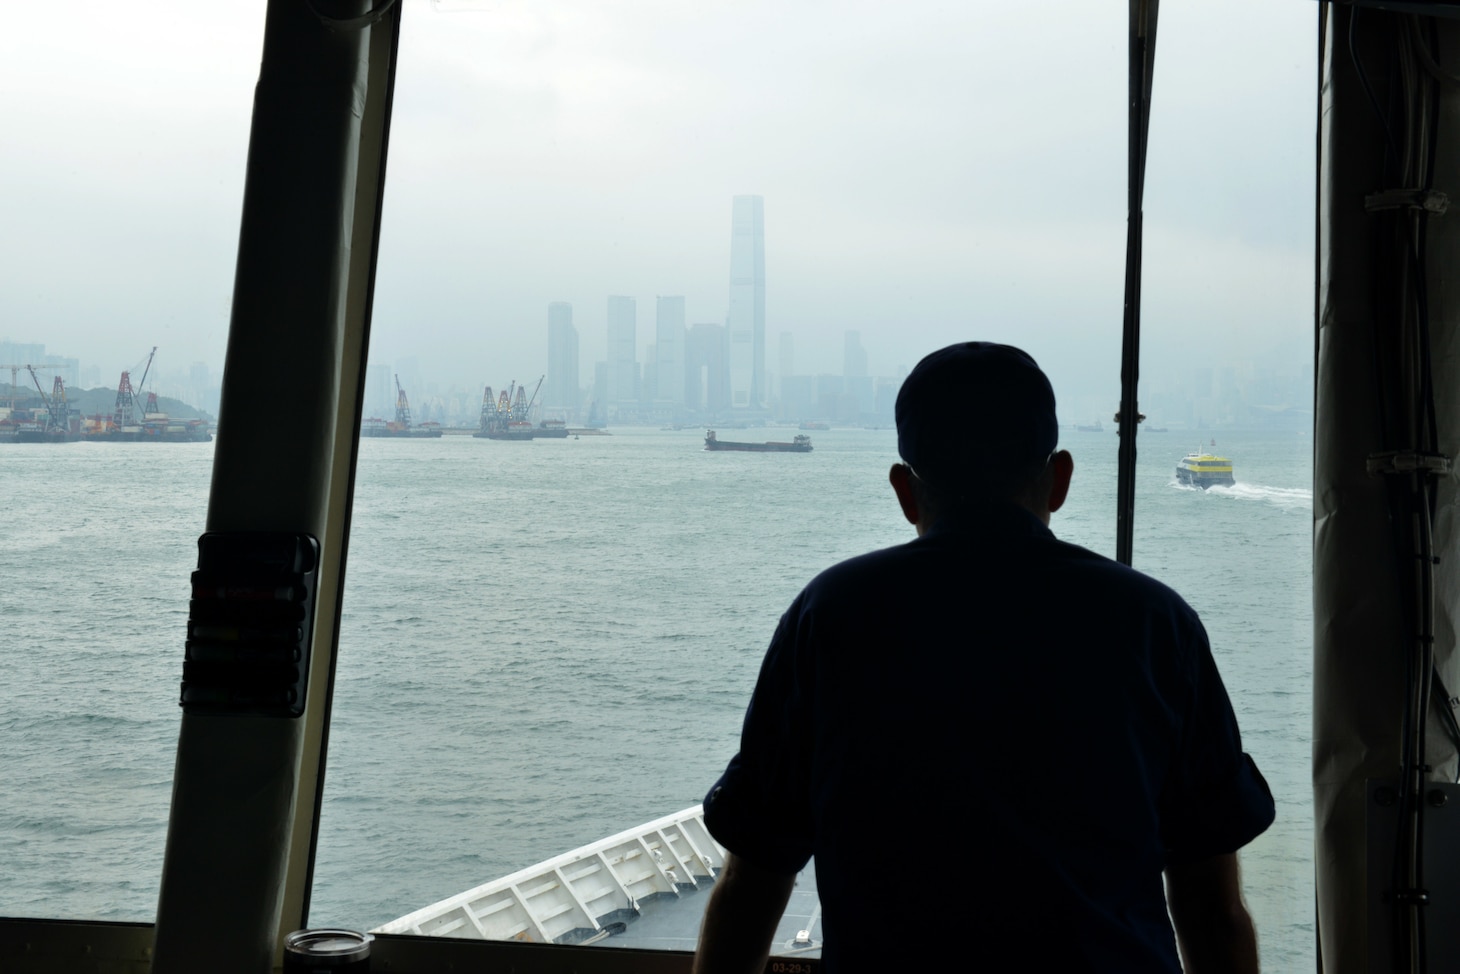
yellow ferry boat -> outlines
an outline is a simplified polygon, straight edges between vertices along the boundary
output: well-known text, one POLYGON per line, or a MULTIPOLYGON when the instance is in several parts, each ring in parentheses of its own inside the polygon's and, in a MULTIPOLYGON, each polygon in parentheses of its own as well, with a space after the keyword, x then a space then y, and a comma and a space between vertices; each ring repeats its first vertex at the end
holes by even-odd
POLYGON ((1232 462, 1229 458, 1221 457, 1208 453, 1191 453, 1182 458, 1176 466, 1176 475, 1178 482, 1193 485, 1203 489, 1213 486, 1229 486, 1234 485, 1232 462))

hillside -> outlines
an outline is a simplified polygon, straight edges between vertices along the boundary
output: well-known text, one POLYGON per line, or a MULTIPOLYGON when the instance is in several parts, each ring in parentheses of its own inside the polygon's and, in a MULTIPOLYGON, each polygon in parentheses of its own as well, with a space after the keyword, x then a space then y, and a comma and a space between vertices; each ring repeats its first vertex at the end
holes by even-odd
MULTIPOLYGON (((85 417, 101 414, 109 415, 115 410, 116 388, 97 387, 89 390, 67 389, 67 396, 70 407, 85 417)), ((8 382, 0 382, 0 406, 8 406, 13 395, 17 406, 24 408, 42 405, 35 389, 22 386, 14 390, 8 382)), ((179 400, 158 396, 159 409, 174 419, 186 420, 201 418, 210 420, 214 418, 179 400)), ((145 403, 145 397, 139 397, 138 409, 145 403)))

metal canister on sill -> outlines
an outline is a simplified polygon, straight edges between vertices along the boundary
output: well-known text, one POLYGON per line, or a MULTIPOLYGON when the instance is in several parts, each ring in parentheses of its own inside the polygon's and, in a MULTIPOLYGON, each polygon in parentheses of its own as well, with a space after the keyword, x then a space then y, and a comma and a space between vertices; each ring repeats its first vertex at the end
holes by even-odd
POLYGON ((344 929, 322 928, 296 931, 288 935, 285 940, 283 974, 317 974, 322 971, 331 974, 368 974, 370 967, 370 944, 374 937, 368 934, 344 929))

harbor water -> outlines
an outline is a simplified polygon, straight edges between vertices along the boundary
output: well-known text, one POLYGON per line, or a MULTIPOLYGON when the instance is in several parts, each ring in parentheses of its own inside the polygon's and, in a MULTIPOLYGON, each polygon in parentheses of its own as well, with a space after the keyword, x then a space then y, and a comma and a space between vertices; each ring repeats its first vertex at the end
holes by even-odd
MULTIPOLYGON (((366 928, 606 835, 698 802, 735 749, 740 719, 775 620, 807 579, 835 560, 911 538, 885 479, 897 445, 892 430, 816 431, 812 454, 706 453, 701 430, 613 429, 612 435, 521 443, 461 438, 362 441, 311 925, 366 928)), ((150 921, 155 910, 170 792, 188 590, 206 510, 212 444, 73 444, 0 448, 6 586, 0 587, 9 672, 0 684, 0 728, 5 754, 0 795, 0 914, 150 921)), ((1250 751, 1274 788, 1279 818, 1243 855, 1244 881, 1269 972, 1314 968, 1309 760, 1311 652, 1311 439, 1303 432, 1172 433, 1141 436, 1135 531, 1135 565, 1175 587, 1202 614, 1250 751), (1203 491, 1175 483, 1175 461, 1198 446, 1233 458, 1237 486, 1203 491)), ((1071 499, 1051 524, 1057 535, 1109 555, 1115 550, 1115 433, 1061 432, 1077 463, 1071 499)), ((955 843, 976 871, 968 836, 918 819, 918 796, 907 795, 907 813, 932 862, 941 843, 955 843)), ((1050 630, 1090 639, 1051 593, 1050 630)), ((789 439, 789 431, 753 429, 727 439, 789 439)), ((968 875, 943 891, 951 918, 968 875)), ((907 842, 907 828, 868 841, 907 842)), ((1038 777, 1058 779, 1057 755, 1038 777)))

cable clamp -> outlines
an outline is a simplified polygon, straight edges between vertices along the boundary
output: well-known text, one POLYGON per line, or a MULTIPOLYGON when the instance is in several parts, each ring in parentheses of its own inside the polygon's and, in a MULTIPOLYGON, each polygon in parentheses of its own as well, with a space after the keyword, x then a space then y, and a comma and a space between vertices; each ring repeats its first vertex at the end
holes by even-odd
POLYGON ((1370 475, 1383 474, 1408 474, 1417 472, 1432 476, 1442 476, 1450 474, 1452 469, 1451 458, 1443 454, 1414 451, 1387 451, 1369 455, 1366 462, 1366 470, 1370 475))
POLYGON ((1365 211, 1370 212, 1398 209, 1415 209, 1442 216, 1448 209, 1449 202, 1447 193, 1436 190, 1423 190, 1395 189, 1372 194, 1365 197, 1365 211))

